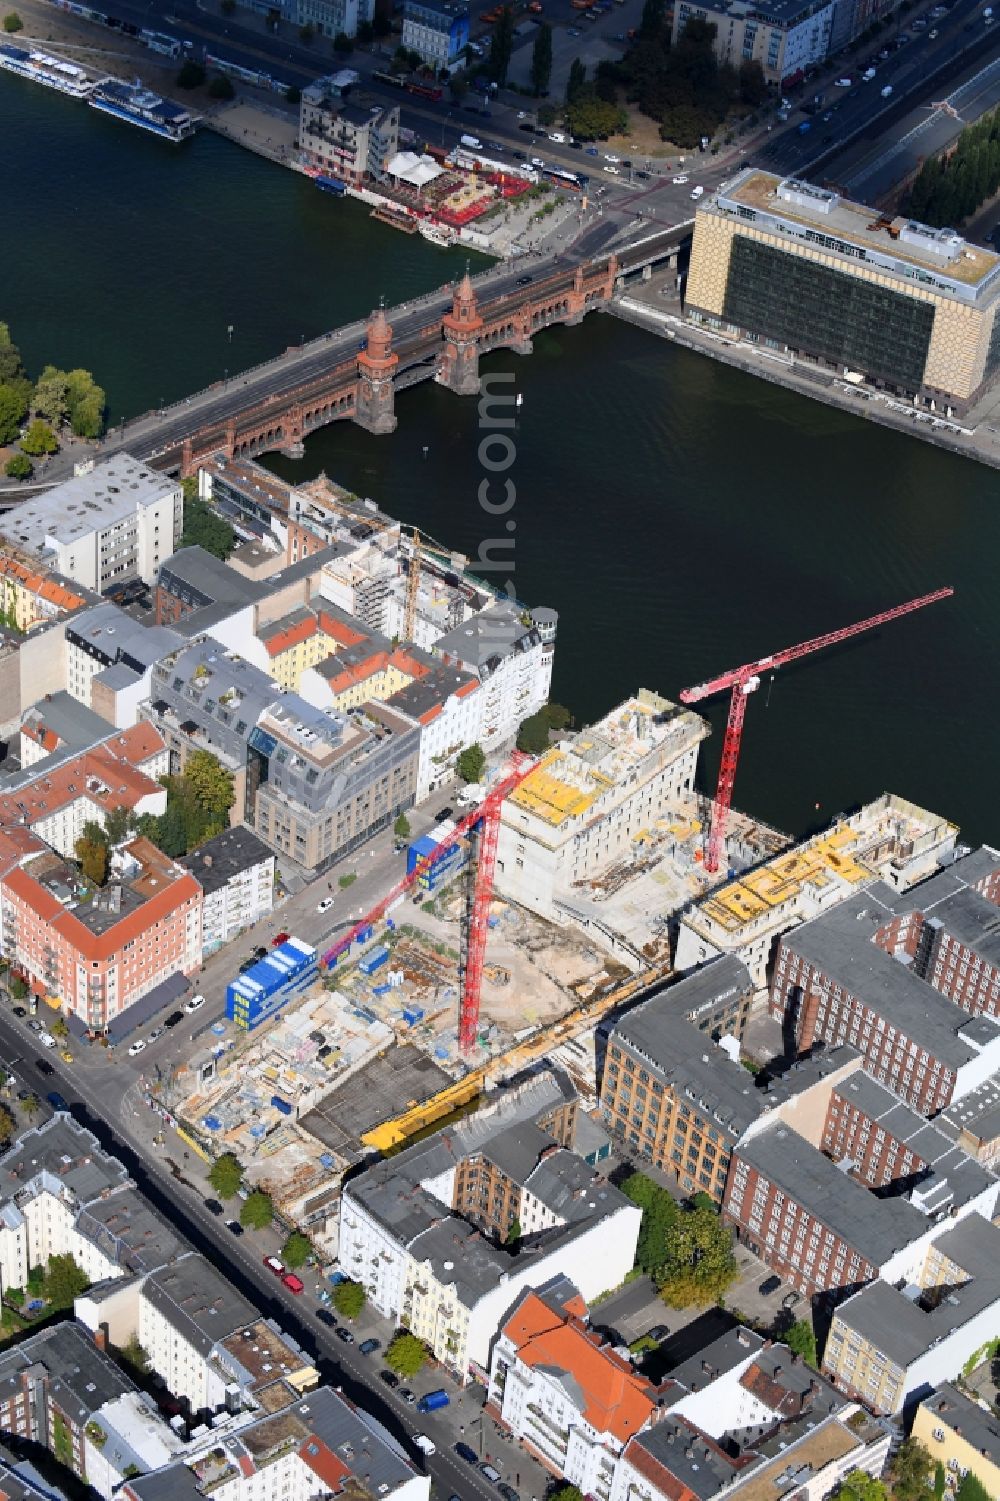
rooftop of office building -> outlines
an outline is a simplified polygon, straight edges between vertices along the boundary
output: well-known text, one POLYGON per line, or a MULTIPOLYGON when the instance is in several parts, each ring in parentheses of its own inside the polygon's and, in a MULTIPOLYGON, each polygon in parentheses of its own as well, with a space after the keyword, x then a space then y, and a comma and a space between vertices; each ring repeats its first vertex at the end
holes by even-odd
POLYGON ((69 545, 85 536, 124 520, 140 509, 173 494, 178 488, 178 482, 123 452, 37 497, 25 500, 3 518, 0 529, 5 537, 33 552, 50 539, 62 545, 69 545))
POLYGON ((796 230, 795 237, 882 268, 918 275, 913 279, 946 291, 948 281, 975 293, 993 283, 1000 268, 1000 255, 964 240, 954 229, 937 229, 854 202, 833 191, 748 166, 718 192, 713 205, 724 214, 734 214, 746 223, 763 214, 780 227, 782 223, 796 230))

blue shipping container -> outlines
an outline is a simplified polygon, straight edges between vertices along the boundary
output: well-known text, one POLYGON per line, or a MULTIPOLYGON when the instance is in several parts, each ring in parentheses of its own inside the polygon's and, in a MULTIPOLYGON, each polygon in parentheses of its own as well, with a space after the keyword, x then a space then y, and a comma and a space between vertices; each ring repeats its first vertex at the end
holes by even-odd
POLYGON ((279 1096, 273 1095, 271 1101, 271 1105, 281 1113, 289 1117, 293 1112, 293 1108, 291 1104, 279 1096))
POLYGON ((359 970, 366 975, 370 975, 389 960, 389 950, 384 945, 368 953, 359 963, 359 970))

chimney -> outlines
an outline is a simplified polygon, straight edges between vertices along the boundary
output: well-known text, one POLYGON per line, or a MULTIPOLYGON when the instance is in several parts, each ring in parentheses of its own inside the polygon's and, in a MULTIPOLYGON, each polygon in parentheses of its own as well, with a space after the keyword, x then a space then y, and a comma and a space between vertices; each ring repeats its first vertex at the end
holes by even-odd
POLYGON ((205 867, 211 867, 213 863, 213 858, 211 854, 207 854, 203 856, 203 863, 205 867))
POLYGON ((93 1330, 93 1339, 95 1347, 102 1352, 106 1352, 108 1343, 108 1326, 105 1324, 101 1324, 93 1330))

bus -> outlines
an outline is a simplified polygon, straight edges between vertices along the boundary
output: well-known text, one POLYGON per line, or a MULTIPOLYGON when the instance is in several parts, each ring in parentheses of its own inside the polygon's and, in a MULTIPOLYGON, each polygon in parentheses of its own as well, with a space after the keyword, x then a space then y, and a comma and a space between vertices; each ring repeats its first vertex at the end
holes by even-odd
POLYGON ((539 170, 542 176, 551 181, 556 185, 580 191, 582 187, 579 177, 570 171, 554 167, 547 166, 539 170))
POLYGON ((373 71, 371 75, 372 79, 395 89, 411 93, 417 96, 426 98, 436 102, 441 100, 443 96, 443 88, 433 83, 407 79, 395 74, 383 71, 373 71))

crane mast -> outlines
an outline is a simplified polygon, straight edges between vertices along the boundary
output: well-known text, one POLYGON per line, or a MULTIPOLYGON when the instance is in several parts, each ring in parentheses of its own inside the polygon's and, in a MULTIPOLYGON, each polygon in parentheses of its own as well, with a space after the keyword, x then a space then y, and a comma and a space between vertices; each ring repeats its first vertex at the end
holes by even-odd
POLYGON ((916 611, 953 595, 952 587, 943 587, 849 626, 822 635, 732 669, 700 685, 683 690, 679 696, 682 703, 693 704, 727 689, 731 690, 730 704, 704 862, 705 871, 716 873, 724 849, 726 832, 741 744, 747 699, 758 688, 763 673, 772 672, 789 663, 916 611))

